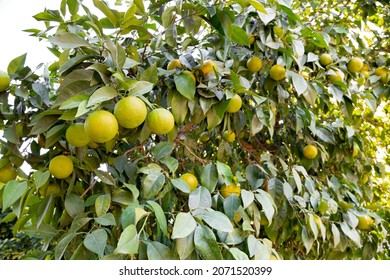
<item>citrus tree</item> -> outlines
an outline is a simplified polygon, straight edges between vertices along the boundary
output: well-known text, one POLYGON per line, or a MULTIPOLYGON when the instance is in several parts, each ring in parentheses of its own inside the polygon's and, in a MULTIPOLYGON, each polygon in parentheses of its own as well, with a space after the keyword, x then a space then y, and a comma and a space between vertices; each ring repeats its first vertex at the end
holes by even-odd
POLYGON ((27 29, 30 34, 50 43, 49 49, 58 59, 34 71, 25 65, 25 54, 10 61, 7 72, 0 72, 2 130, 0 172, 0 204, 5 215, 0 222, 14 222, 13 234, 20 232, 40 240, 41 247, 28 253, 26 257, 42 259, 388 259, 389 182, 388 178, 389 122, 389 28, 385 23, 390 8, 378 1, 371 3, 376 9, 363 12, 361 1, 305 1, 277 0, 204 1, 200 0, 115 2, 62 0, 58 10, 46 10, 33 17, 45 23, 45 29, 27 29))

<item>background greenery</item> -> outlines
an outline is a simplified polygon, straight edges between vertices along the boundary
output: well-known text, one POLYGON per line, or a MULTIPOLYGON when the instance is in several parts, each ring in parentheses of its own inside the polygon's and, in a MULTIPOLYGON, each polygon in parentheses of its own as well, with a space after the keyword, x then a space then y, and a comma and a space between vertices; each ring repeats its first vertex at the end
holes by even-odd
POLYGON ((99 259, 389 259, 389 115, 389 71, 384 78, 373 73, 380 66, 389 67, 389 36, 390 8, 387 1, 328 1, 256 0, 222 1, 182 0, 116 2, 63 0, 57 10, 46 10, 34 16, 43 28, 26 30, 33 36, 51 43, 50 50, 58 57, 57 61, 34 70, 25 65, 25 54, 11 61, 7 70, 12 79, 12 86, 0 96, 3 137, 1 141, 1 168, 10 162, 19 169, 17 180, 0 185, 0 203, 2 207, 0 253, 1 258, 99 259), (83 122, 88 114, 102 108, 111 111, 118 100, 127 95, 141 96, 150 109, 157 107, 169 108, 175 118, 175 129, 167 135, 152 135, 146 124, 131 130, 121 128, 118 136, 112 141, 92 147, 74 148, 65 141, 65 131, 72 122, 83 122), (49 160, 59 154, 71 155, 75 168, 73 175, 63 180, 52 178, 48 170, 49 160), (288 77, 278 83, 269 78, 269 69, 275 63, 285 65, 288 77), (196 76, 196 84, 183 77, 182 69, 166 70, 167 63, 178 57, 184 67, 196 76), (349 73, 347 62, 355 56, 363 58, 368 73, 349 73), (223 198, 220 193, 221 185, 240 183, 241 195, 223 198), (242 97, 243 107, 235 114, 225 112, 229 100, 236 92, 242 97), (179 175, 191 172, 198 178, 199 186, 192 193, 179 175), (248 72, 245 62, 256 54, 264 63, 258 73, 248 72), (49 183, 57 183, 62 190, 59 196, 44 196, 38 191, 49 183), (313 161, 303 158, 303 147, 310 143, 315 144, 320 153, 313 161), (218 67, 213 75, 204 78, 201 69, 205 60, 214 60, 218 67), (358 228, 359 217, 369 215, 375 222, 367 231, 358 228), (333 64, 323 67, 318 60, 319 55, 326 52, 333 56, 333 64), (328 75, 341 70, 345 77, 342 82, 330 83, 328 75), (233 142, 227 142, 221 136, 225 130, 233 130, 237 136, 233 142), (198 141, 205 131, 211 136, 208 141, 198 141), (20 168, 23 164, 31 166, 26 173, 20 168), (327 210, 319 209, 320 202, 325 202, 327 210), (92 5, 101 13, 91 13, 92 5), (105 85, 116 90, 100 90, 105 85), (255 43, 250 43, 249 36, 254 35, 255 43), (10 222, 15 239, 11 239, 10 222))

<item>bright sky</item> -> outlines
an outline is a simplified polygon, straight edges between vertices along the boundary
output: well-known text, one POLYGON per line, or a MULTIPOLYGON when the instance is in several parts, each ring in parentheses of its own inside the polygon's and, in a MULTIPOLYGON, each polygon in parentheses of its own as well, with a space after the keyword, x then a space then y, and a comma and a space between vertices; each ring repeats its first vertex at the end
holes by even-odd
POLYGON ((6 71, 9 63, 12 59, 25 53, 27 53, 27 61, 26 63, 33 71, 40 62, 50 62, 54 60, 54 56, 46 49, 46 45, 44 42, 40 42, 36 37, 30 37, 28 33, 21 31, 25 29, 33 28, 44 29, 44 23, 36 21, 33 17, 36 14, 43 11, 45 7, 49 9, 58 9, 59 7, 60 0, 0 0, 0 32, 1 36, 0 45, 0 69, 6 71))

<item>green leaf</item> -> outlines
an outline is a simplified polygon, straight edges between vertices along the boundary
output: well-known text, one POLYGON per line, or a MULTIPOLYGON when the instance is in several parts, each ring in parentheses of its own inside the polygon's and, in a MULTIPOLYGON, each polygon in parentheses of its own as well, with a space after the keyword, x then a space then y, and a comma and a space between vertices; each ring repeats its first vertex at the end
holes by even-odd
POLYGON ((264 25, 268 25, 271 21, 275 19, 276 15, 276 11, 274 9, 270 8, 265 8, 266 12, 265 13, 261 12, 258 13, 261 20, 264 24, 264 25))
POLYGON ((116 181, 115 180, 110 173, 104 171, 98 170, 96 170, 95 173, 96 175, 103 183, 114 186, 116 185, 116 181))
POLYGON ((28 189, 27 181, 21 182, 13 180, 8 182, 7 183, 4 188, 3 195, 2 208, 2 212, 3 212, 17 201, 25 194, 28 189))
POLYGON ((176 25, 173 23, 166 28, 165 33, 165 38, 166 42, 170 47, 175 48, 177 44, 177 32, 176 25))
POLYGON ((258 12, 262 13, 267 14, 267 10, 265 9, 263 5, 256 0, 248 0, 248 3, 254 7, 258 12))
POLYGON ((336 144, 336 140, 333 134, 328 129, 319 127, 316 127, 316 133, 319 138, 323 141, 330 144, 336 144))
POLYGON ((248 46, 250 45, 248 37, 248 35, 241 27, 233 25, 232 28, 232 41, 240 45, 248 46))
POLYGON ((34 182, 36 189, 37 190, 43 186, 48 182, 50 177, 50 173, 49 170, 48 170, 44 172, 38 170, 34 172, 34 182))
POLYGON ((25 63, 26 59, 27 53, 24 54, 13 59, 12 59, 8 65, 7 71, 9 75, 12 75, 17 73, 24 68, 25 63))
POLYGON ((201 225, 200 225, 195 229, 194 240, 195 247, 204 260, 221 260, 223 259, 222 254, 217 243, 216 238, 212 230, 205 226, 201 225))
POLYGON ((172 173, 175 173, 178 168, 179 164, 179 163, 177 159, 170 156, 167 156, 161 159, 160 160, 161 163, 165 164, 172 173))
POLYGON ((147 248, 147 252, 148 260, 173 260, 175 259, 173 253, 168 246, 156 241, 153 241, 148 243, 147 248))
POLYGON ((37 14, 32 17, 38 21, 49 21, 62 22, 63 20, 60 15, 59 11, 55 10, 46 10, 45 8, 45 11, 37 14))
POLYGON ((110 207, 111 203, 111 198, 110 194, 106 194, 98 196, 95 202, 95 210, 98 217, 102 216, 102 215, 106 214, 110 207))
POLYGON ((94 105, 99 104, 106 101, 110 100, 114 98, 118 95, 117 91, 113 88, 108 86, 103 86, 95 91, 90 97, 87 104, 87 107, 90 107, 94 105))
POLYGON ((155 214, 157 221, 157 223, 160 229, 163 233, 165 235, 169 234, 168 233, 167 226, 167 221, 164 213, 163 210, 159 204, 153 201, 147 201, 147 202, 152 208, 155 214))
POLYGON ((158 193, 162 188, 165 182, 165 177, 163 174, 159 173, 152 173, 148 175, 142 180, 141 194, 144 199, 150 199, 156 196, 158 193))
POLYGON ((359 248, 362 246, 361 241, 361 239, 358 231, 354 228, 350 228, 347 222, 342 222, 340 225, 341 230, 343 231, 345 235, 351 239, 359 248))
POLYGON ((154 148, 152 152, 152 154, 156 160, 159 160, 170 154, 174 148, 173 144, 169 142, 165 141, 158 143, 154 148))
POLYGON ((140 79, 141 81, 145 81, 149 82, 153 84, 155 84, 158 82, 158 78, 157 65, 158 64, 154 63, 144 71, 141 75, 140 79))
POLYGON ((154 86, 153 83, 145 81, 136 81, 129 84, 129 95, 136 96, 144 95, 144 94, 148 93, 152 90, 154 86))
POLYGON ((38 207, 36 210, 36 215, 37 219, 36 224, 36 228, 38 229, 42 223, 43 220, 47 217, 51 218, 53 213, 54 205, 52 204, 53 198, 53 196, 51 195, 47 197, 46 197, 40 202, 38 207))
POLYGON ((246 189, 241 189, 241 198, 243 203, 243 207, 244 209, 248 207, 254 200, 254 196, 253 192, 245 190, 246 189))
POLYGON ((134 255, 138 253, 139 243, 139 235, 138 235, 136 230, 136 226, 132 224, 125 228, 123 232, 121 234, 118 243, 117 247, 114 251, 114 254, 127 254, 134 255))
POLYGON ((241 199, 234 195, 230 195, 224 200, 223 204, 224 212, 230 220, 233 220, 235 214, 238 209, 241 205, 241 199))
POLYGON ((114 215, 111 213, 107 213, 103 215, 94 219, 96 222, 97 223, 103 226, 114 226, 116 225, 116 221, 114 215))
POLYGON ((235 260, 249 260, 248 256, 242 251, 237 248, 229 248, 229 252, 231 253, 235 260))
POLYGON ((312 236, 310 234, 305 226, 302 227, 301 236, 302 240, 304 245, 306 249, 306 253, 309 253, 311 249, 314 242, 314 240, 312 236))
POLYGON ((189 213, 180 212, 176 217, 175 222, 174 224, 171 238, 174 239, 182 238, 186 237, 192 233, 195 229, 197 225, 196 221, 195 220, 191 214, 189 213))
POLYGON ((333 247, 335 248, 339 245, 340 241, 340 232, 336 225, 333 223, 332 222, 332 226, 331 230, 333 235, 333 247))
MULTIPOLYGON (((93 55, 78 55, 76 56, 71 58, 64 63, 58 71, 59 76, 60 75, 68 71, 77 66, 83 62, 87 60, 96 57, 93 55)), ((86 75, 82 75, 84 76, 77 76, 78 80, 75 80, 78 82, 83 81, 86 75)), ((81 71, 78 72, 85 72, 86 70, 77 69, 81 71)), ((77 90, 77 94, 79 94, 81 90, 77 90)), ((61 86, 64 85, 66 85, 67 84, 63 82, 61 86)), ((89 89, 91 86, 89 82, 88 87, 89 89)), ((93 71, 90 72, 93 74, 93 71)), ((69 76, 72 77, 74 76, 69 76)))
POLYGON ((188 200, 188 205, 190 210, 195 209, 200 209, 211 208, 212 204, 212 200, 211 195, 208 189, 204 187, 199 187, 194 190, 194 191, 190 193, 188 200))
POLYGON ((212 163, 209 163, 203 168, 200 179, 202 186, 208 189, 210 193, 213 193, 217 185, 218 181, 218 174, 216 166, 212 163))
POLYGON ((188 99, 182 95, 177 91, 173 91, 172 96, 171 105, 172 109, 172 113, 177 124, 181 124, 184 122, 188 112, 188 99))
POLYGON ((37 135, 45 132, 49 130, 58 120, 59 115, 48 115, 42 117, 35 123, 30 132, 29 135, 37 135))
POLYGON ((86 235, 85 239, 84 239, 83 243, 86 248, 92 252, 97 254, 100 258, 103 257, 105 248, 107 243, 108 236, 106 230, 102 229, 98 229, 96 230, 95 230, 91 233, 86 235))
POLYGON ((196 90, 196 83, 191 76, 183 72, 178 75, 174 75, 174 80, 177 91, 182 95, 191 101, 194 101, 194 98, 196 90))
POLYGON ((206 222, 209 226, 217 230, 225 232, 232 232, 234 229, 231 223, 231 222, 227 216, 221 212, 217 211, 209 211, 211 212, 206 212, 196 215, 196 217, 200 218, 206 222))
POLYGON ((233 179, 233 178, 230 166, 229 166, 226 164, 222 163, 218 161, 217 160, 216 167, 217 165, 217 170, 219 175, 226 185, 230 185, 232 183, 233 179))
POLYGON ((307 90, 308 86, 308 85, 305 79, 300 75, 296 73, 291 71, 292 78, 293 84, 299 96, 305 92, 307 90))
POLYGON ((81 102, 83 101, 87 101, 90 97, 89 95, 85 94, 78 94, 74 96, 73 96, 64 102, 59 108, 59 109, 63 110, 67 110, 79 107, 81 102))
POLYGON ((179 178, 175 178, 177 179, 172 179, 170 180, 173 186, 177 189, 184 193, 190 193, 190 188, 188 184, 186 182, 179 178))
POLYGON ((254 195, 257 201, 261 204, 265 213, 267 219, 271 224, 272 220, 273 216, 274 216, 276 207, 275 203, 273 199, 269 193, 264 191, 264 190, 259 189, 256 191, 260 193, 254 195))
POLYGON ((62 48, 63 49, 72 49, 80 47, 88 47, 89 43, 81 37, 73 33, 67 32, 63 32, 65 33, 59 33, 49 38, 49 42, 62 48))
POLYGON ((85 206, 84 205, 84 201, 77 195, 73 193, 69 193, 65 198, 65 208, 67 213, 73 218, 84 213, 85 206))
POLYGON ((251 257, 252 257, 258 253, 259 251, 263 249, 263 244, 253 235, 249 235, 247 239, 247 244, 250 258, 251 257))
POLYGON ((191 254, 195 248, 194 241, 194 232, 186 237, 182 238, 179 238, 175 240, 175 245, 176 251, 179 256, 180 260, 183 260, 188 258, 191 254))
POLYGON ((58 243, 55 248, 54 257, 56 260, 60 260, 65 252, 70 242, 74 239, 77 234, 78 233, 72 233, 65 235, 58 243))
POLYGON ((115 14, 113 10, 109 9, 109 8, 104 1, 98 0, 93 0, 93 2, 96 8, 97 8, 104 14, 114 27, 118 27, 119 25, 119 17, 115 14))

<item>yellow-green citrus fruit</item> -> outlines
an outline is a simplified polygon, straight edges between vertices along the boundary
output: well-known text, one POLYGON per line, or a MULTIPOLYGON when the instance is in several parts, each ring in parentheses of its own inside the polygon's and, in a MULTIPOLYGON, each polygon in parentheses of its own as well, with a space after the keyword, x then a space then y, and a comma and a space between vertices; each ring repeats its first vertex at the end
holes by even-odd
POLYGON ((235 94, 230 100, 226 110, 229 113, 235 113, 240 110, 240 109, 242 105, 242 101, 241 97, 237 94, 235 94))
POLYGON ((269 77, 267 77, 264 82, 264 86, 263 84, 264 90, 269 91, 271 91, 276 87, 277 83, 276 81, 269 77))
POLYGON ((226 131, 224 131, 223 135, 223 139, 228 142, 230 143, 234 141, 235 141, 236 135, 234 131, 228 130, 226 131))
POLYGON ((49 166, 49 170, 52 175, 56 178, 58 179, 62 179, 66 178, 72 174, 73 170, 73 163, 71 159, 67 156, 61 155, 55 157, 50 161, 49 166))
POLYGON ((179 59, 174 59, 170 61, 167 66, 167 70, 172 70, 176 68, 176 67, 180 68, 184 68, 183 67, 179 59))
POLYGON ((305 146, 303 150, 303 155, 308 159, 312 159, 316 158, 316 157, 318 153, 318 151, 317 147, 311 144, 310 144, 306 146, 305 146))
POLYGON ((148 126, 153 133, 158 134, 166 134, 170 132, 174 127, 174 118, 171 112, 168 110, 164 108, 157 108, 159 109, 155 109, 149 113, 146 120, 148 126))
POLYGON ((10 76, 5 72, 0 70, 0 92, 2 92, 6 90, 10 85, 10 76))
POLYGON ((274 26, 273 29, 275 35, 279 37, 282 37, 284 33, 284 32, 283 28, 282 28, 278 26, 274 26))
POLYGON ((353 208, 353 205, 345 201, 339 201, 338 203, 341 208, 345 209, 349 209, 353 208))
POLYGON ((218 68, 215 62, 211 60, 208 60, 204 62, 201 69, 204 76, 206 76, 210 73, 213 73, 218 70, 218 68))
POLYGON ((190 76, 192 79, 192 80, 196 82, 196 79, 194 75, 191 71, 187 70, 183 71, 184 74, 185 72, 185 74, 190 76))
POLYGON ((53 197, 57 197, 61 195, 61 189, 59 185, 52 183, 51 183, 44 186, 39 189, 39 193, 44 197, 52 195, 53 197))
POLYGON ((98 110, 89 115, 85 121, 84 126, 85 131, 88 137, 94 142, 99 143, 103 143, 107 142, 111 140, 115 137, 118 132, 118 122, 115 116, 111 113, 107 111, 103 110, 98 110))
POLYGON ((329 206, 328 203, 324 202, 326 201, 321 201, 318 206, 318 211, 322 213, 324 213, 328 210, 329 206))
POLYGON ((252 45, 255 41, 255 36, 253 34, 249 34, 248 37, 249 44, 252 45))
POLYGON ((221 188, 220 194, 221 192, 222 197, 226 198, 231 195, 237 195, 235 196, 240 197, 240 187, 235 184, 236 183, 232 183, 229 185, 224 184, 221 188))
POLYGON ((135 128, 139 126, 145 121, 147 114, 147 108, 144 102, 140 98, 133 96, 128 96, 118 101, 114 109, 114 115, 118 121, 119 125, 125 128, 131 129, 135 128))
POLYGON ((269 73, 271 78, 276 81, 278 81, 284 79, 286 76, 286 69, 281 65, 280 65, 277 64, 272 66, 269 73))
POLYGON ((342 76, 338 70, 337 70, 335 75, 329 75, 328 77, 331 82, 334 83, 343 81, 343 80, 342 76))
POLYGON ((200 142, 205 143, 209 141, 210 140, 210 136, 208 132, 204 131, 206 132, 202 132, 199 137, 200 142))
POLYGON ((195 190, 198 185, 198 182, 197 177, 190 173, 184 173, 180 178, 184 181, 190 186, 190 190, 191 192, 195 190))
POLYGON ((357 156, 359 153, 359 149, 358 145, 354 143, 353 147, 353 151, 352 155, 353 157, 357 157, 357 156))
POLYGON ((330 54, 325 53, 321 54, 321 55, 319 59, 319 61, 322 66, 326 66, 332 63, 333 61, 333 60, 330 54))
POLYGON ((5 183, 9 182, 7 181, 15 180, 17 176, 17 173, 13 166, 10 164, 7 165, 0 169, 0 182, 5 183))
POLYGON ((374 222, 372 218, 371 217, 367 215, 363 215, 358 217, 358 229, 362 230, 366 230, 370 229, 374 222))
POLYGON ((250 72, 254 73, 258 72, 261 68, 262 66, 262 62, 260 58, 256 56, 254 56, 249 59, 248 60, 246 64, 247 67, 250 72))
POLYGON ((352 73, 360 72, 363 66, 363 62, 360 58, 356 57, 354 57, 348 62, 347 69, 352 73))
POLYGON ((66 131, 66 138, 67 142, 75 147, 83 147, 87 145, 91 140, 90 139, 87 135, 84 128, 84 124, 80 123, 77 123, 70 125, 66 131))

